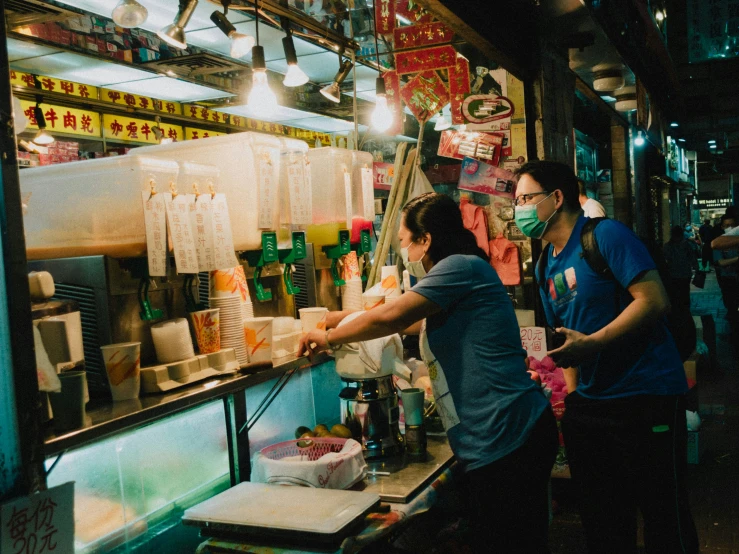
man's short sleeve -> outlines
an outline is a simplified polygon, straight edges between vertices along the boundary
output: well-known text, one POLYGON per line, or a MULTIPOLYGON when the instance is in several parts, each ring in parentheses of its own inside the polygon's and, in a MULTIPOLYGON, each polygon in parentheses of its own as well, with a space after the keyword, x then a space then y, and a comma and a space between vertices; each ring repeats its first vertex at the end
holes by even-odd
POLYGON ((636 278, 648 271, 656 269, 655 263, 643 242, 626 226, 615 220, 604 220, 598 224, 595 230, 595 236, 600 250, 615 278, 624 288, 628 288, 636 278))
POLYGON ((738 226, 731 229, 724 234, 727 236, 739 236, 739 226, 738 226))
POLYGON ((438 305, 443 309, 447 309, 455 302, 465 295, 469 293, 472 287, 480 283, 480 276, 466 256, 460 255, 454 255, 446 258, 434 266, 430 272, 410 290, 423 296, 438 305))

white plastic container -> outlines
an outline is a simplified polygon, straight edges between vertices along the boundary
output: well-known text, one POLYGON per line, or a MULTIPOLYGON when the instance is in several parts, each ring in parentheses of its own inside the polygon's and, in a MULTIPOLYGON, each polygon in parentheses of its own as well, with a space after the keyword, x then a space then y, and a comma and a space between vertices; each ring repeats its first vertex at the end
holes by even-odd
POLYGON ((353 165, 352 152, 345 149, 326 147, 318 149, 313 149, 308 152, 313 190, 313 224, 342 223, 346 224, 353 214, 351 199, 351 194, 347 197, 347 187, 350 193, 352 186, 346 187, 345 175, 351 180, 353 165))
POLYGON ((281 139, 279 192, 280 200, 280 240, 290 239, 290 232, 300 230, 305 230, 312 222, 312 182, 310 175, 306 176, 308 167, 307 160, 308 144, 301 140, 289 139, 281 139))
POLYGON ((265 230, 277 230, 279 225, 279 188, 280 138, 258 133, 245 132, 202 139, 140 148, 131 151, 130 155, 161 158, 180 163, 189 162, 214 165, 220 169, 220 183, 216 192, 224 192, 228 202, 235 250, 253 250, 261 248, 261 232, 265 230))
POLYGON ((21 194, 29 200, 24 222, 28 259, 39 259, 101 255, 116 257, 137 257, 146 254, 146 238, 141 191, 150 191, 150 181, 155 181, 158 191, 168 191, 170 182, 176 182, 179 169, 177 163, 143 156, 120 156, 26 169, 20 172, 21 194))
POLYGON ((352 171, 352 211, 351 242, 356 243, 360 241, 360 230, 371 230, 375 218, 374 211, 374 180, 372 176, 373 160, 372 154, 368 152, 358 151, 352 151, 353 168, 352 171), (369 170, 369 179, 362 179, 363 169, 369 170))
POLYGON ((200 194, 209 194, 211 185, 217 193, 220 183, 219 176, 220 172, 217 166, 190 162, 184 162, 180 164, 180 171, 178 179, 178 192, 184 194, 191 194, 195 193, 195 187, 200 194))

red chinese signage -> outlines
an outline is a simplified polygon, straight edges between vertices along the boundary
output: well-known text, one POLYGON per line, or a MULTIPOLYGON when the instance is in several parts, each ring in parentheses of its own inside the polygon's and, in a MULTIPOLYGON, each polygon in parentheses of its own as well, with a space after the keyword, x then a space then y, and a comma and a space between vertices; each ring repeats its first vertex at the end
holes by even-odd
POLYGON ((403 114, 400 89, 400 82, 399 77, 396 71, 388 71, 383 74, 386 90, 386 95, 389 109, 393 112, 393 126, 385 132, 391 135, 401 134, 403 128, 403 124, 402 120, 403 114))
POLYGON ((375 19, 377 26, 377 33, 383 35, 392 33, 395 27, 396 12, 395 11, 395 0, 375 0, 375 19))
POLYGON ((456 62, 456 51, 451 45, 399 52, 395 54, 396 70, 400 75, 438 69, 443 69, 455 66, 456 62))
POLYGON ((453 35, 453 31, 441 22, 435 22, 411 26, 399 27, 394 30, 394 41, 395 51, 399 50, 426 46, 451 42, 453 35))
POLYGON ((401 89, 401 95, 406 105, 411 111, 419 122, 425 122, 439 112, 449 101, 449 96, 447 87, 435 71, 427 71, 417 75, 401 89))
POLYGON ((432 15, 418 4, 417 0, 396 0, 396 4, 395 7, 397 16, 401 17, 409 21, 413 24, 427 23, 432 20, 432 15))

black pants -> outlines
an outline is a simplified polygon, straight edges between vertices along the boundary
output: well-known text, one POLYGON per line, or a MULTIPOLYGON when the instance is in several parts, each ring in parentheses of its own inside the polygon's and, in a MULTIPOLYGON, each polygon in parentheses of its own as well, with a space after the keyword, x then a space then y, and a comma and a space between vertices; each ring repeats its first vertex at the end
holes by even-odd
POLYGON ((535 425, 527 441, 515 451, 488 465, 468 472, 473 544, 475 553, 549 553, 547 545, 549 518, 549 508, 548 483, 558 447, 558 434, 555 420, 551 408, 547 407, 535 425))
POLYGON ((612 400, 589 400, 575 392, 566 398, 562 429, 573 481, 580 498, 580 511, 590 552, 600 554, 624 554, 637 552, 637 509, 641 511, 644 521, 644 538, 647 553, 699 553, 698 539, 688 502, 685 481, 687 466, 687 433, 684 396, 637 396, 612 400))

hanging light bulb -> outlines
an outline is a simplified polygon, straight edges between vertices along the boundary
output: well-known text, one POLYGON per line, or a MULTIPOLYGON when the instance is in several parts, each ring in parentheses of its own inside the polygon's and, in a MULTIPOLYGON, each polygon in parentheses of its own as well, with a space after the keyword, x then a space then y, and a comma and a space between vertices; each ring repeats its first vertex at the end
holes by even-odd
POLYGON ((211 15, 210 18, 215 24, 231 41, 230 52, 230 56, 234 58, 241 58, 250 52, 255 44, 255 39, 253 36, 238 32, 232 23, 227 19, 226 15, 215 10, 211 15))
POLYGON ((276 111, 278 107, 276 96, 269 86, 268 82, 264 57, 264 49, 260 46, 254 46, 252 50, 252 88, 248 97, 248 109, 253 114, 257 114, 261 116, 268 116, 276 111))
POLYGON ((645 140, 642 134, 642 131, 638 131, 636 138, 634 140, 634 145, 638 147, 644 146, 645 140))
POLYGON ((156 35, 168 44, 184 50, 187 46, 185 33, 185 29, 198 3, 198 0, 187 0, 185 3, 181 2, 179 10, 172 24, 160 29, 156 35))
POLYGON ((390 128, 393 122, 393 114, 388 106, 385 85, 383 77, 379 76, 376 80, 376 105, 371 117, 372 127, 379 132, 383 132, 390 128))
POLYGON ((55 142, 55 138, 50 133, 46 131, 46 121, 43 112, 38 103, 34 108, 34 117, 36 120, 37 125, 39 129, 32 141, 35 144, 41 146, 45 146, 55 142))
POLYGON ((320 92, 326 98, 336 103, 340 103, 340 86, 346 78, 353 67, 353 63, 348 59, 342 62, 333 82, 333 83, 321 89, 320 92))
POLYGON ((283 81, 283 84, 288 87, 294 87, 303 85, 308 82, 309 79, 307 75, 300 69, 292 36, 288 28, 286 32, 287 34, 282 40, 284 50, 288 66, 288 70, 283 81))
POLYGON ((135 0, 121 0, 115 7, 112 12, 112 18, 116 25, 125 28, 131 28, 138 27, 144 23, 148 16, 148 10, 141 4, 135 0))
POLYGON ((442 131, 451 128, 451 123, 450 119, 447 119, 445 114, 442 109, 440 113, 435 125, 434 128, 435 131, 442 131))

